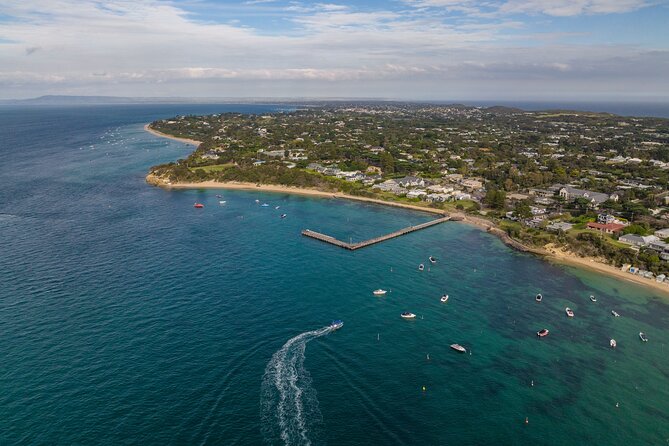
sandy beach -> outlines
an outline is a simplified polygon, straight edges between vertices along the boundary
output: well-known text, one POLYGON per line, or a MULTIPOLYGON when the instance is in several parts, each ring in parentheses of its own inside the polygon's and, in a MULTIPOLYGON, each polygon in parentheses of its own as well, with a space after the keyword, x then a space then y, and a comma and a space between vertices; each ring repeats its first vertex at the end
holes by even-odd
POLYGON ((197 147, 201 144, 201 142, 193 139, 183 138, 173 136, 160 132, 149 127, 149 123, 144 126, 144 130, 156 136, 164 138, 170 139, 188 144, 193 145, 197 147))

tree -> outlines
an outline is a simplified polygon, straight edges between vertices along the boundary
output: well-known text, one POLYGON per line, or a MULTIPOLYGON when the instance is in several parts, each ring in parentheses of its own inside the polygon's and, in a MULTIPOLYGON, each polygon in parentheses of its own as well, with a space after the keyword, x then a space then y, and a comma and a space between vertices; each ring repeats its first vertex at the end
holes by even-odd
POLYGON ((526 219, 532 217, 532 212, 529 203, 524 200, 516 203, 515 207, 513 212, 514 216, 520 219, 526 219))
POLYGON ((395 161, 391 153, 386 152, 382 152, 380 156, 380 162, 382 170, 386 174, 391 174, 395 172, 395 161))
POLYGON ((503 210, 505 207, 506 193, 502 190, 489 189, 486 193, 486 195, 483 202, 493 209, 503 210))

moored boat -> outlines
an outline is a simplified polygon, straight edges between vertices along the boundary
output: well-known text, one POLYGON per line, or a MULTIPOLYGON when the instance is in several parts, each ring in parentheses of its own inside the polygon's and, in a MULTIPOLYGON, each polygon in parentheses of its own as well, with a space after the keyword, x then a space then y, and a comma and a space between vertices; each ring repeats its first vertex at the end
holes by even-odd
POLYGON ((388 292, 387 291, 382 289, 378 289, 373 291, 373 294, 379 296, 384 295, 388 292))
POLYGON ((610 345, 612 348, 616 348, 617 344, 616 340, 615 339, 611 339, 610 341, 610 345))
POLYGON ((568 317, 574 317, 574 313, 573 310, 571 310, 568 306, 567 308, 566 306, 565 311, 568 317))
POLYGON ((540 295, 540 293, 535 296, 536 303, 537 302, 541 302, 543 298, 541 293, 540 295))
POLYGON ((459 352, 464 353, 466 352, 466 349, 462 346, 458 344, 451 344, 450 347, 451 348, 459 352))
POLYGON ((204 208, 204 205, 201 203, 197 203, 197 201, 194 205, 194 208, 204 208))
POLYGON ((282 219, 286 218, 287 214, 283 213, 285 214, 281 214, 280 217, 282 219))
POLYGON ((544 337, 548 335, 549 334, 549 330, 545 328, 537 332, 537 336, 542 337, 544 337))
POLYGON ((590 297, 589 297, 592 302, 597 302, 597 300, 595 296, 594 295, 590 295, 590 297))
POLYGON ((646 335, 644 334, 646 333, 640 332, 639 334, 640 340, 644 342, 648 342, 648 339, 646 335))
POLYGON ((343 321, 341 320, 335 320, 330 324, 330 328, 333 330, 337 330, 343 327, 343 321))
POLYGON ((437 262, 437 259, 432 256, 430 256, 429 259, 429 261, 433 264, 437 262))
POLYGON ((443 303, 447 302, 449 298, 448 294, 444 294, 440 299, 441 302, 443 303))
POLYGON ((615 317, 620 317, 620 316, 615 310, 611 310, 611 314, 615 317))
POLYGON ((419 271, 423 271, 424 269, 424 264, 421 263, 418 267, 419 271))
POLYGON ((261 207, 269 207, 269 204, 265 203, 261 204, 261 207))
POLYGON ((219 204, 226 204, 226 201, 225 200, 221 200, 220 199, 219 204))
POLYGON ((405 319, 413 319, 417 316, 413 313, 409 312, 403 312, 402 314, 401 312, 401 317, 405 319))

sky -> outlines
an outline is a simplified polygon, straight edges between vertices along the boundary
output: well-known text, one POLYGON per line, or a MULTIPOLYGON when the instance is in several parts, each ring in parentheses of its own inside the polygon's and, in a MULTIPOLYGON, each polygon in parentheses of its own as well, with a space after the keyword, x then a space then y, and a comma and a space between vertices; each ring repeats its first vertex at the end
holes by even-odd
POLYGON ((669 0, 374 0, 318 2, 275 0, 218 1, 208 0, 0 0, 0 99, 14 99, 51 95, 100 95, 154 97, 343 97, 421 100, 483 100, 648 101, 669 103, 669 0))

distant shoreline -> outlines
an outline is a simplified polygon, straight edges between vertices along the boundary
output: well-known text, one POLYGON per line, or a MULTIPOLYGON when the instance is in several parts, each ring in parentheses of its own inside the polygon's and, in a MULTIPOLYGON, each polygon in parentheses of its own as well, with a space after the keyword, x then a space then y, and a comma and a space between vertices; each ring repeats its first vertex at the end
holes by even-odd
POLYGON ((163 133, 159 131, 155 130, 150 127, 150 124, 146 124, 144 127, 144 130, 156 136, 173 140, 185 143, 191 145, 198 146, 203 142, 192 139, 177 137, 163 133))
MULTIPOLYGON (((603 274, 644 286, 665 294, 669 294, 669 285, 622 271, 618 268, 601 262, 591 257, 579 257, 555 248, 544 249, 529 247, 512 238, 490 221, 484 218, 462 214, 455 214, 461 221, 475 226, 499 238, 508 246, 519 251, 534 254, 553 262, 569 265, 596 271, 603 274)), ((145 181, 152 185, 168 189, 210 189, 251 190, 263 192, 283 193, 316 197, 345 199, 376 204, 441 215, 446 215, 447 211, 432 208, 351 195, 339 192, 327 192, 318 190, 278 185, 259 184, 244 182, 220 182, 214 181, 170 183, 152 174, 148 174, 145 181)), ((198 146, 200 142, 195 140, 175 137, 150 129, 147 123, 145 130, 155 135, 198 146)))

